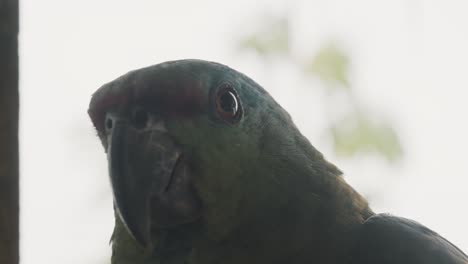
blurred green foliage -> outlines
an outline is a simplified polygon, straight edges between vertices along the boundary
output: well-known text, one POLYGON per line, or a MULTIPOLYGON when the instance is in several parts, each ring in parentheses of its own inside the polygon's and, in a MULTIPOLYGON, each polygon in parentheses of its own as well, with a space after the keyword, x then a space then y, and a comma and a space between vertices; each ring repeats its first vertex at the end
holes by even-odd
POLYGON ((398 136, 395 130, 390 125, 388 122, 382 123, 378 123, 364 115, 355 115, 354 112, 351 116, 344 120, 335 124, 330 125, 328 129, 331 135, 334 149, 340 156, 351 157, 361 152, 370 153, 376 153, 382 156, 389 161, 396 161, 401 157, 402 151, 398 136))
MULTIPOLYGON (((381 116, 363 110, 367 107, 359 101, 350 81, 350 55, 335 42, 331 41, 323 44, 318 50, 311 54, 295 54, 290 45, 291 38, 289 17, 268 17, 259 28, 250 34, 243 37, 239 42, 240 51, 253 51, 261 57, 269 57, 281 55, 284 60, 292 65, 305 76, 319 79, 323 85, 313 88, 325 89, 328 93, 333 95, 340 93, 346 100, 346 104, 350 106, 348 111, 338 118, 330 118, 330 124, 324 129, 332 143, 335 153, 344 157, 353 157, 359 155, 377 155, 390 162, 398 161, 403 156, 403 149, 398 135, 390 121, 381 116), (304 62, 295 58, 307 58, 304 62)), ((324 107, 334 107, 333 102, 323 103, 324 107)), ((331 100, 333 96, 328 96, 325 100, 331 100)), ((329 109, 324 109, 324 113, 330 113, 329 109)))
POLYGON ((241 40, 239 44, 239 48, 244 49, 248 49, 253 50, 259 54, 263 56, 275 54, 288 55, 290 50, 289 41, 290 38, 289 33, 289 20, 286 18, 272 18, 274 17, 265 20, 265 24, 256 32, 248 36, 246 36, 241 40))
POLYGON ((327 86, 332 87, 349 88, 350 85, 348 77, 349 67, 349 59, 347 55, 336 45, 333 42, 324 46, 319 50, 315 56, 306 63, 304 67, 305 74, 314 74, 324 82, 327 86))

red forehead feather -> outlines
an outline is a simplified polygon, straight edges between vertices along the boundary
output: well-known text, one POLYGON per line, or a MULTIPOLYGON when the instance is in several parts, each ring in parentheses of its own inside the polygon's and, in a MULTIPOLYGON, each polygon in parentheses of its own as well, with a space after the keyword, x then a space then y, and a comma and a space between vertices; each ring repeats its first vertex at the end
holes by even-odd
POLYGON ((97 90, 93 95, 89 106, 88 113, 95 127, 99 131, 103 131, 104 127, 104 121, 106 112, 110 109, 116 106, 122 106, 127 105, 130 99, 130 89, 121 89, 124 87, 116 87, 111 84, 107 84, 97 90))
POLYGON ((93 95, 88 112, 98 132, 103 131, 104 127, 105 114, 109 109, 116 108, 124 109, 131 103, 140 103, 158 110, 161 114, 172 118, 183 117, 188 117, 200 113, 207 104, 207 96, 203 91, 202 82, 199 80, 188 79, 182 80, 155 80, 138 83, 133 81, 130 85, 120 82, 107 84, 102 87, 93 95))
POLYGON ((180 116, 192 116, 199 113, 207 103, 207 97, 203 90, 202 84, 199 80, 187 79, 182 79, 169 82, 157 81, 150 84, 152 85, 141 86, 135 89, 134 98, 135 102, 141 102, 150 107, 156 109, 161 114, 167 116, 180 116))

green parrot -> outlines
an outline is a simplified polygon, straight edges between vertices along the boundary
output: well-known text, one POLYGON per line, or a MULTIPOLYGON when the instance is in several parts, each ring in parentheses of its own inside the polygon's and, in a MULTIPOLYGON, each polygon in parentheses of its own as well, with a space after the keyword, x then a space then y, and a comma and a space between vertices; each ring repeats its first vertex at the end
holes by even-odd
POLYGON ((221 64, 199 60, 181 60, 167 62, 130 72, 103 86, 93 94, 88 112, 107 155, 110 180, 112 186, 116 219, 112 242, 112 264, 182 263, 197 264, 269 264, 278 263, 301 264, 364 264, 368 263, 395 264, 468 263, 468 257, 458 248, 434 232, 415 221, 385 214, 376 214, 370 209, 366 200, 345 182, 339 169, 324 158, 297 129, 288 113, 259 85, 247 76, 221 64))

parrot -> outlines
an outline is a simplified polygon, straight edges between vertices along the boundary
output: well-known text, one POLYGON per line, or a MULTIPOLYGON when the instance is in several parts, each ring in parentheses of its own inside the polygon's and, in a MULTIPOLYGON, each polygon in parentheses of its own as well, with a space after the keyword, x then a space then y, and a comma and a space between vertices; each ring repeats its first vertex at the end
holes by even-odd
POLYGON ((249 77, 223 64, 195 59, 186 59, 165 62, 131 71, 100 87, 91 97, 88 113, 106 154, 115 215, 115 225, 111 240, 113 264, 182 264, 271 264, 278 263, 301 264, 407 264, 455 264, 468 263, 467 255, 443 237, 416 221, 384 213, 374 213, 366 199, 346 182, 340 169, 325 158, 298 129, 289 114, 262 87, 249 77))

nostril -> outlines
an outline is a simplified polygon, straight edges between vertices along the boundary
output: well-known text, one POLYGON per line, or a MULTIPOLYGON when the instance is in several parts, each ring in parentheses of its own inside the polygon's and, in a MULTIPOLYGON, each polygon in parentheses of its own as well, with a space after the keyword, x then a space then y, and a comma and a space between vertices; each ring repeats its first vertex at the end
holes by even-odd
POLYGON ((105 126, 107 130, 111 130, 113 127, 113 120, 109 117, 107 117, 105 121, 105 126))
POLYGON ((134 127, 138 129, 142 129, 146 127, 149 120, 149 116, 148 112, 142 109, 136 109, 133 113, 133 114, 131 118, 131 122, 133 123, 134 127))

